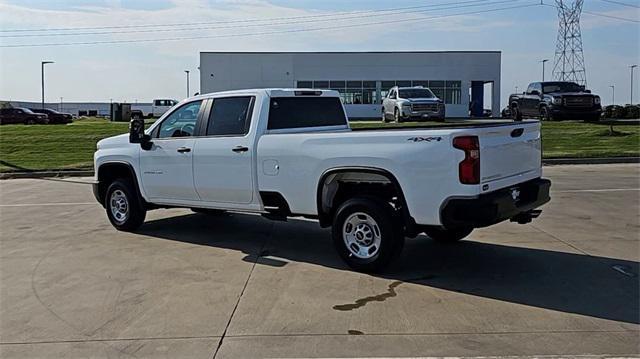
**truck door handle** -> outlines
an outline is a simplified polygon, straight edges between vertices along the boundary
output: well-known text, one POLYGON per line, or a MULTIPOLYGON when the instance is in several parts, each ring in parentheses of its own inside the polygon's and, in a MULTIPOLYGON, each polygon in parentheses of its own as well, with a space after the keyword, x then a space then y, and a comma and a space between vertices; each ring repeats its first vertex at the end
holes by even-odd
POLYGON ((240 145, 233 148, 232 151, 238 153, 243 152, 247 152, 249 147, 241 146, 240 145))
POLYGON ((177 149, 177 152, 182 153, 186 153, 191 151, 191 149, 187 147, 181 147, 177 149))

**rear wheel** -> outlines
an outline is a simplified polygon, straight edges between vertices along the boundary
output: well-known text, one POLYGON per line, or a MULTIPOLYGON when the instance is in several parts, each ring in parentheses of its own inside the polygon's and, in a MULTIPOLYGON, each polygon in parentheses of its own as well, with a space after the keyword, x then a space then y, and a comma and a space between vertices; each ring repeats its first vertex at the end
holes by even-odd
POLYGON ((438 241, 442 242, 446 242, 450 243, 459 241, 469 235, 473 231, 473 227, 463 227, 452 229, 448 229, 441 227, 430 227, 425 229, 425 234, 431 238, 438 241))
POLYGON ((333 220, 332 231, 332 237, 336 249, 347 265, 356 270, 364 272, 376 272, 381 270, 389 264, 392 259, 400 253, 404 243, 404 237, 400 223, 394 215, 392 207, 388 204, 371 198, 353 198, 343 203, 337 210, 333 220))
POLYGON ((33 118, 29 118, 25 120, 25 124, 28 125, 33 125, 35 124, 35 120, 33 118))
POLYGON ((146 210, 140 201, 135 188, 131 181, 127 179, 117 179, 108 187, 104 201, 108 217, 113 226, 117 229, 123 231, 132 231, 140 227, 144 222, 146 215, 146 210))

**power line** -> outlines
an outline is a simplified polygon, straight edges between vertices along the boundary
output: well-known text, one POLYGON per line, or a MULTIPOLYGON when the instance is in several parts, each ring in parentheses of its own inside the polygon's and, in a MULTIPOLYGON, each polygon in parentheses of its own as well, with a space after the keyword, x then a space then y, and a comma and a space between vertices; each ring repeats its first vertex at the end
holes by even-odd
POLYGON ((601 1, 614 4, 630 7, 635 8, 640 8, 640 6, 638 5, 630 4, 618 1, 610 0, 601 0, 601 1))
POLYGON ((306 19, 341 16, 345 16, 357 14, 361 14, 387 12, 403 10, 414 10, 429 7, 450 5, 471 3, 486 2, 491 0, 469 0, 467 1, 461 1, 450 3, 445 3, 426 5, 380 9, 340 12, 326 14, 308 15, 285 17, 277 17, 261 19, 257 18, 249 19, 208 22, 175 23, 169 24, 164 23, 160 24, 146 24, 124 25, 112 26, 90 27, 77 27, 55 28, 25 29, 0 29, 0 32, 34 32, 57 31, 99 30, 134 28, 165 27, 174 27, 193 26, 219 24, 243 23, 252 22, 264 22, 286 20, 306 19))
POLYGON ((637 20, 620 17, 606 14, 590 12, 591 11, 583 11, 583 13, 590 14, 588 15, 603 17, 613 19, 630 22, 636 23, 640 23, 640 20, 637 20))
POLYGON ((541 5, 537 2, 533 4, 521 5, 482 10, 471 11, 453 14, 445 14, 436 16, 411 18, 396 20, 381 21, 346 25, 300 29, 281 30, 266 32, 215 35, 167 38, 143 39, 121 40, 95 41, 56 43, 38 43, 28 44, 0 45, 0 48, 40 47, 53 46, 86 45, 113 44, 174 41, 189 40, 220 38, 227 38, 251 36, 269 35, 290 33, 309 32, 350 28, 365 26, 421 21, 451 17, 469 15, 473 15, 492 12, 531 7, 541 5))
MULTIPOLYGON (((606 14, 593 12, 584 10, 581 12, 589 15, 607 18, 623 21, 636 23, 640 23, 640 20, 638 20, 626 18, 606 14)), ((552 7, 558 9, 559 7, 555 5, 544 3, 541 4, 547 6, 552 7)))
MULTIPOLYGON (((137 33, 145 33, 166 32, 185 31, 206 30, 239 28, 273 26, 286 25, 314 22, 339 21, 362 18, 362 15, 352 15, 352 16, 336 18, 326 18, 314 20, 302 20, 283 22, 262 24, 252 24, 229 26, 198 27, 170 29, 152 29, 136 30, 114 31, 84 32, 74 32, 56 33, 36 34, 32 33, 22 34, 0 35, 0 38, 48 37, 63 36, 109 35, 137 33)), ((489 2, 486 0, 463 1, 456 5, 429 10, 436 11, 482 6, 488 6, 514 2, 524 0, 505 0, 489 2)), ((376 17, 403 14, 416 12, 414 8, 411 10, 404 10, 396 12, 387 12, 383 14, 373 14, 366 17, 376 17)), ((417 12, 426 12, 427 10, 421 10, 417 12)))

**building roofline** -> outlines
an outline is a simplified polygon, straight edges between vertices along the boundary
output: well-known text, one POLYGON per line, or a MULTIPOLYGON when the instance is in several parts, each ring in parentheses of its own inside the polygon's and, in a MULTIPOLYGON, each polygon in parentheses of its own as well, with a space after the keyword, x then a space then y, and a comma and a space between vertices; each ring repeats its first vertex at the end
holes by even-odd
POLYGON ((426 54, 449 53, 484 53, 501 54, 501 51, 497 50, 489 50, 485 51, 325 51, 316 52, 314 51, 291 51, 293 52, 284 51, 280 52, 276 51, 205 51, 200 51, 200 54, 426 54))

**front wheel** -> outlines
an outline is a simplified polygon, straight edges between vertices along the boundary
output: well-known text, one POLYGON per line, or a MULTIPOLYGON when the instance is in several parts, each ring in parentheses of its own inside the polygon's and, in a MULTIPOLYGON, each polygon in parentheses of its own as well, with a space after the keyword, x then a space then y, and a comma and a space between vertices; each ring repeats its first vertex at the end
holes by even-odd
POLYGON ((402 122, 402 118, 401 118, 398 108, 394 109, 394 122, 398 123, 402 122))
POLYGON ((391 206, 383 202, 368 198, 353 198, 343 203, 337 210, 333 220, 332 231, 332 237, 336 249, 347 265, 356 270, 364 272, 378 272, 388 265, 392 259, 400 253, 404 243, 404 237, 399 221, 395 218, 391 206))
POLYGON ((548 108, 546 106, 542 106, 540 109, 540 119, 543 121, 549 121, 553 120, 548 108))
POLYGON ((517 106, 514 106, 511 111, 512 117, 513 120, 518 121, 522 121, 522 115, 517 106))
POLYGON ((437 241, 450 243, 459 241, 469 235, 473 231, 473 227, 461 227, 452 229, 448 229, 440 227, 429 227, 424 230, 425 234, 431 238, 437 241))
POLYGON ((146 216, 146 210, 140 202, 135 189, 131 181, 124 179, 118 179, 111 183, 107 190, 105 198, 105 207, 109 220, 116 229, 123 231, 132 231, 140 227, 144 221, 146 216))

